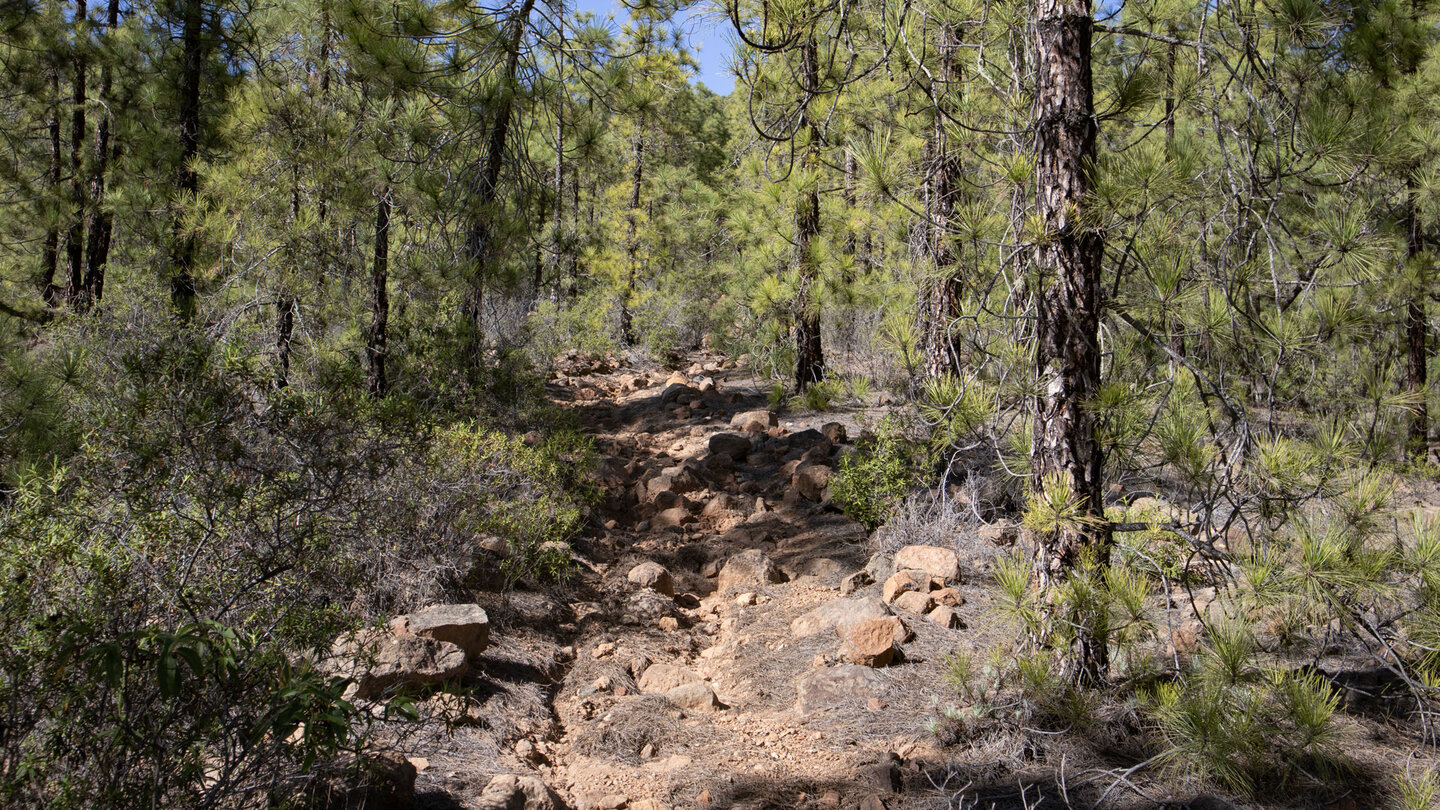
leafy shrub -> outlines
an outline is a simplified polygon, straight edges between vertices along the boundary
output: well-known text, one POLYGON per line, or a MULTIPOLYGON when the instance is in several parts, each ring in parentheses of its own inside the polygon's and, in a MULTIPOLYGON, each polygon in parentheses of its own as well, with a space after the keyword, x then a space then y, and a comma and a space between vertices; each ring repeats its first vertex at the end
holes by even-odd
MULTIPOLYGON (((353 385, 275 388, 267 364, 231 346, 162 323, 155 330, 96 319, 74 340, 90 347, 76 383, 51 387, 52 409, 82 427, 44 456, 25 438, 30 464, 14 466, 14 490, 0 508, 0 616, 8 630, 0 658, 0 803, 9 806, 213 806, 221 797, 237 806, 296 795, 318 768, 363 749, 376 716, 342 698, 347 683, 312 666, 341 634, 461 593, 485 558, 477 554, 477 536, 500 533, 519 551, 499 574, 508 580, 564 574, 565 542, 596 494, 582 482, 594 453, 579 432, 557 428, 539 442, 525 443, 509 418, 553 416, 533 406, 533 381, 517 362, 510 378, 520 395, 505 412, 485 405, 497 392, 447 389, 421 400, 404 391, 378 402, 353 385)), ((388 702, 388 717, 410 714, 404 699, 388 702)))
POLYGON ((907 439, 894 422, 882 423, 878 436, 860 443, 853 455, 842 457, 836 474, 829 485, 832 502, 848 516, 872 530, 881 525, 892 510, 911 489, 919 472, 923 467, 921 446, 907 439))

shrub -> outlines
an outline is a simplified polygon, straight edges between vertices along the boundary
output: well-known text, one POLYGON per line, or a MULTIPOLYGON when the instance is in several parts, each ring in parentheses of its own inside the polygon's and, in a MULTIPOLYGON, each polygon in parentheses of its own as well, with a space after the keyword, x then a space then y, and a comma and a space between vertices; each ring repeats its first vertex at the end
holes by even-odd
POLYGON ((883 523, 892 510, 911 489, 918 474, 923 467, 920 446, 908 440, 893 421, 884 422, 877 436, 861 443, 853 455, 842 457, 838 470, 830 484, 831 501, 848 516, 873 530, 883 523))

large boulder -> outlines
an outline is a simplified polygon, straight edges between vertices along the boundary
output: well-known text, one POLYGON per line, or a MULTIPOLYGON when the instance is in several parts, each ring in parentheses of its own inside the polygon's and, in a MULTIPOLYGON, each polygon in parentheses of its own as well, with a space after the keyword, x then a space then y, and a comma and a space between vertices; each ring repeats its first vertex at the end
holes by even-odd
POLYGON ((645 561, 631 569, 627 576, 627 580, 632 584, 658 592, 668 596, 674 596, 673 579, 669 571, 654 561, 645 561))
POLYGON ((492 778, 478 800, 479 810, 563 810, 566 806, 543 781, 535 776, 516 774, 501 774, 492 778))
POLYGON ((928 593, 917 591, 907 591, 897 596, 893 603, 896 608, 913 614, 928 614, 935 606, 934 600, 928 593))
POLYGON ((882 697, 886 689, 885 679, 872 668, 849 664, 839 666, 816 669, 802 675, 796 680, 797 696, 796 710, 802 715, 855 703, 866 704, 870 698, 882 697))
POLYGON ((940 577, 947 581, 960 581, 960 572, 958 558, 952 549, 926 545, 910 545, 902 548, 894 555, 893 566, 895 570, 913 569, 923 571, 931 576, 940 577))
POLYGON ((761 586, 784 581, 784 575, 763 552, 756 549, 750 549, 734 555, 729 558, 719 572, 717 582, 717 589, 723 591, 730 587, 761 586))
POLYGON ((486 611, 477 604, 455 604, 451 605, 434 605, 403 617, 396 628, 401 633, 407 632, 422 637, 450 643, 460 647, 468 657, 476 657, 485 650, 488 645, 490 626, 486 611))
POLYGON ((335 649, 335 658, 341 662, 337 671, 355 680, 355 698, 374 700, 395 687, 429 685, 459 678, 468 672, 467 654, 456 644, 411 634, 399 635, 361 633, 356 638, 340 642, 335 649))
POLYGON ((818 607, 795 619, 791 624, 791 634, 797 637, 806 637, 834 629, 843 636, 850 629, 864 621, 890 615, 890 611, 881 600, 873 596, 863 596, 846 599, 834 600, 818 607))
POLYGON ((757 410, 739 413, 732 418, 731 427, 747 432, 765 432, 771 428, 778 427, 778 416, 773 412, 766 410, 757 410))
POLYGON ((751 451, 752 447, 750 439, 736 434, 724 433, 717 433, 708 439, 708 448, 710 453, 714 455, 726 455, 737 461, 746 458, 751 451))

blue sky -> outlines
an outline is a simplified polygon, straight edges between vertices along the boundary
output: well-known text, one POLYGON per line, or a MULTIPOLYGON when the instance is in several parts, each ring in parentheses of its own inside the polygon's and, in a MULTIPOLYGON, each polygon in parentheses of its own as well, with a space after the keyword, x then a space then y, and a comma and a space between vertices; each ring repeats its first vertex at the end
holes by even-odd
MULTIPOLYGON (((679 23, 700 66, 700 73, 695 79, 719 95, 728 95, 733 88, 733 79, 726 66, 733 47, 733 36, 729 31, 728 21, 712 12, 700 13, 707 4, 699 3, 679 15, 679 23)), ((578 0, 579 10, 594 12, 599 17, 612 15, 617 25, 623 23, 628 15, 620 0, 578 0)))

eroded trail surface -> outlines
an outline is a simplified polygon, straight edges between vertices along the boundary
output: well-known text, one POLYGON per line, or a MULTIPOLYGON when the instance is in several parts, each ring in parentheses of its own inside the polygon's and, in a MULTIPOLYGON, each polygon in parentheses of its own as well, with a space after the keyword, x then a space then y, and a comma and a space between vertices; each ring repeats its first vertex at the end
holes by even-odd
POLYGON ((563 357, 550 393, 577 413, 602 454, 598 476, 608 495, 574 546, 579 573, 563 590, 524 592, 488 606, 494 628, 483 670, 467 699, 441 695, 427 705, 468 723, 424 743, 421 806, 621 808, 740 807, 944 807, 960 788, 934 767, 941 751, 928 723, 953 695, 942 675, 945 652, 976 643, 986 597, 969 583, 980 563, 949 547, 924 546, 876 554, 864 528, 827 504, 827 485, 836 466, 876 411, 778 416, 766 409, 759 381, 717 357, 699 356, 682 372, 626 368, 609 359, 563 357))

